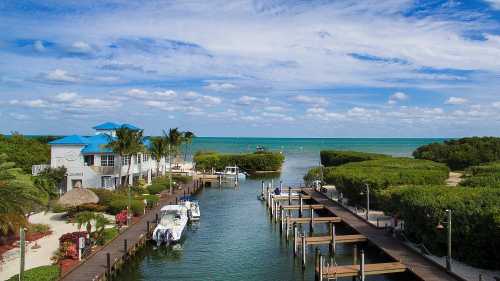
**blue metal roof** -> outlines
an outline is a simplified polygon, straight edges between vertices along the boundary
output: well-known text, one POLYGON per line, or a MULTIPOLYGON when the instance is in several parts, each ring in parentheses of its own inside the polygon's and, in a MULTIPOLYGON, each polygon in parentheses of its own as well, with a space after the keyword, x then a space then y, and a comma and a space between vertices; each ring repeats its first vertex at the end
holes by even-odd
POLYGON ((123 127, 127 128, 131 130, 139 130, 141 129, 133 125, 125 123, 126 124, 120 124, 112 122, 106 122, 104 123, 103 123, 93 127, 93 129, 98 130, 116 130, 123 127))
POLYGON ((106 134, 99 134, 89 137, 86 138, 87 142, 87 144, 83 150, 82 151, 83 154, 98 153, 110 153, 113 151, 109 148, 105 146, 111 141, 115 139, 115 138, 110 136, 106 134))
POLYGON ((87 144, 86 138, 82 136, 76 135, 72 135, 68 136, 49 142, 49 144, 54 145, 82 145, 87 144))
POLYGON ((98 130, 115 130, 121 127, 122 126, 118 124, 113 122, 107 122, 100 124, 93 127, 93 129, 98 130))

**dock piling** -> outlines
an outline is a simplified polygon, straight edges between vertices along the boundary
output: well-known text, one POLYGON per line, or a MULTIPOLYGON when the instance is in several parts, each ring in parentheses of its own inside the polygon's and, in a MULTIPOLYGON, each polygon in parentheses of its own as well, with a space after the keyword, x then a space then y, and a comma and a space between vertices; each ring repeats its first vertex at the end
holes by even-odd
POLYGON ((298 237, 297 226, 295 222, 293 225, 293 231, 294 239, 293 237, 294 245, 294 256, 297 256, 298 246, 298 237))
POLYGON ((319 264, 319 281, 323 281, 323 270, 324 262, 323 257, 320 253, 319 264))
POLYGON ((106 252, 106 275, 109 280, 111 276, 111 259, 109 251, 107 254, 106 252))
POLYGON ((125 257, 128 253, 128 245, 127 245, 128 243, 127 239, 122 240, 124 241, 124 249, 125 257))
POLYGON ((303 232, 302 235, 301 240, 302 238, 302 268, 304 271, 306 264, 306 244, 305 240, 306 240, 305 232, 303 232))
POLYGON ((280 222, 281 226, 280 231, 280 236, 283 232, 284 224, 284 217, 283 206, 280 206, 280 222))
POLYGON ((319 265, 319 263, 320 251, 318 247, 316 247, 315 250, 315 264, 314 262, 315 270, 315 279, 316 281, 320 278, 318 278, 318 273, 317 269, 319 265))
POLYGON ((358 256, 357 244, 354 244, 353 247, 353 263, 354 265, 357 264, 357 254, 358 256))
POLYGON ((360 279, 361 281, 365 281, 365 255, 363 250, 361 250, 361 255, 360 272, 360 279))
POLYGON ((300 206, 299 213, 299 217, 302 217, 303 215, 303 204, 302 193, 299 194, 300 206))
POLYGON ((288 205, 292 205, 292 189, 293 188, 289 187, 288 192, 289 197, 288 201, 288 205))
POLYGON ((146 224, 147 231, 146 231, 148 236, 149 236, 151 228, 150 227, 150 221, 147 221, 146 224))
POLYGON ((310 232, 313 233, 314 231, 314 210, 312 207, 310 210, 310 218, 311 216, 310 225, 310 232))

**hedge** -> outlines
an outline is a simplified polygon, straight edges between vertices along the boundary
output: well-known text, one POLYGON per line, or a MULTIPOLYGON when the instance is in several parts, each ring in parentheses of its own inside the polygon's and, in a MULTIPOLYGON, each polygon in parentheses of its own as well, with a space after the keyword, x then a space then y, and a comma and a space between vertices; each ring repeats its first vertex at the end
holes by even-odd
POLYGON ((363 161, 379 159, 383 158, 390 157, 389 155, 352 151, 327 150, 323 150, 320 152, 321 164, 325 166, 337 166, 352 162, 359 162, 363 161))
POLYGON ((251 173, 259 171, 280 171, 284 160, 284 154, 273 152, 259 152, 243 154, 222 154, 214 152, 202 152, 197 154, 193 157, 196 164, 196 170, 210 170, 213 168, 217 171, 221 171, 228 166, 237 166, 243 170, 251 173))
MULTIPOLYGON (((114 198, 110 203, 107 209, 107 212, 113 215, 117 214, 123 210, 127 209, 128 203, 128 199, 126 198, 114 198)), ((131 202, 131 211, 133 215, 138 216, 143 214, 144 212, 144 208, 145 206, 143 200, 132 199, 131 202)))
POLYGON ((500 138, 492 137, 473 137, 454 140, 448 140, 443 143, 434 143, 417 148, 413 153, 413 157, 420 159, 426 159, 447 164, 452 170, 461 170, 474 165, 500 160, 500 138))
POLYGON ((500 269, 500 189, 435 186, 408 186, 388 189, 380 193, 383 208, 386 212, 399 215, 405 224, 405 233, 412 241, 424 244, 432 253, 445 256, 447 247, 447 239, 446 230, 439 230, 435 227, 440 223, 445 225, 446 216, 445 209, 452 209, 452 254, 453 258, 474 266, 491 269, 500 269))
MULTIPOLYGON (((33 268, 25 271, 24 274, 24 281, 53 281, 58 280, 59 276, 59 267, 56 265, 50 265, 48 266, 42 266, 33 268)), ((16 274, 8 279, 7 281, 18 281, 20 277, 16 274)))
POLYGON ((464 180, 460 184, 461 186, 476 187, 491 187, 500 188, 500 162, 493 162, 475 166, 470 167, 466 170, 466 174, 464 180))
POLYGON ((338 191, 343 193, 344 197, 348 198, 351 203, 364 205, 366 200, 366 195, 362 194, 366 190, 365 184, 370 185, 370 196, 372 207, 378 208, 377 191, 385 189, 391 186, 410 184, 420 185, 435 184, 441 184, 448 178, 449 170, 445 165, 426 160, 419 160, 408 158, 385 158, 387 159, 372 160, 345 164, 337 167, 328 167, 324 168, 324 179, 326 183, 335 185, 338 191))

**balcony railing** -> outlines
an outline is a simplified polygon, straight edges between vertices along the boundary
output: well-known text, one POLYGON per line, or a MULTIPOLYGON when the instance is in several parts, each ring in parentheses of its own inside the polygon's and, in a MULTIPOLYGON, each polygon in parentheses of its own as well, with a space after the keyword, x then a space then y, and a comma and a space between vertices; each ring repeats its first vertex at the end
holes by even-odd
POLYGON ((45 164, 41 164, 37 165, 32 165, 32 175, 35 176, 36 176, 41 172, 51 167, 49 166, 51 165, 45 164))

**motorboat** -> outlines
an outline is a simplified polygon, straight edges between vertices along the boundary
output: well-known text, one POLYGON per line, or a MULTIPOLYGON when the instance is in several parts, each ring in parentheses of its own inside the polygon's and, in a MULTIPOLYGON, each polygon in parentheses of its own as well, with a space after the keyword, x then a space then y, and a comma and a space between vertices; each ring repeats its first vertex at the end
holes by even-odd
POLYGON ((223 172, 217 172, 216 174, 223 176, 223 177, 234 178, 236 177, 240 179, 245 179, 246 177, 246 173, 241 171, 240 170, 238 166, 226 166, 223 172))
POLYGON ((160 211, 160 220, 154 231, 153 230, 152 239, 157 243, 157 247, 163 244, 168 245, 179 242, 183 235, 185 231, 188 220, 188 209, 185 205, 182 204, 178 205, 167 205, 162 207, 160 211))
POLYGON ((200 218, 201 214, 198 201, 194 200, 193 200, 191 196, 182 196, 180 200, 180 204, 185 206, 187 208, 188 212, 188 217, 190 221, 198 221, 200 218))

